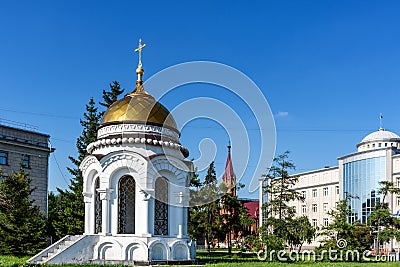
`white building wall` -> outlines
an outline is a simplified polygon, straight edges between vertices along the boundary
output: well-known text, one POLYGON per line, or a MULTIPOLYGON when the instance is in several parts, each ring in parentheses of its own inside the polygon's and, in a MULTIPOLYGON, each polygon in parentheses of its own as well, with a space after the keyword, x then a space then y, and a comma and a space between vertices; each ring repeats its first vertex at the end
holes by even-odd
MULTIPOLYGON (((339 171, 337 166, 300 174, 299 175, 299 180, 294 189, 303 195, 305 194, 305 198, 304 202, 298 201, 293 201, 289 203, 290 206, 294 206, 296 210, 297 216, 307 216, 309 219, 311 224, 318 227, 320 230, 324 225, 324 223, 331 222, 331 218, 328 214, 329 211, 335 208, 336 204, 340 199, 340 190, 338 193, 339 185, 339 171)), ((310 244, 304 244, 304 248, 317 246, 319 243, 319 237, 310 244)))

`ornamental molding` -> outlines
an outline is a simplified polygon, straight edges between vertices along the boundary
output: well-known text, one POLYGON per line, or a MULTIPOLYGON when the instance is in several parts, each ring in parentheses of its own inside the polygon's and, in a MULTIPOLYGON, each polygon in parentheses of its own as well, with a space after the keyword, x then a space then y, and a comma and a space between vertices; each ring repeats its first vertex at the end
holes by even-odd
POLYGON ((135 124, 130 123, 126 124, 109 125, 102 127, 98 130, 97 137, 100 139, 108 136, 109 135, 121 134, 144 133, 148 133, 161 135, 169 137, 175 140, 179 140, 179 135, 178 133, 167 128, 162 127, 153 125, 135 124))
POLYGON ((83 173, 87 170, 90 165, 95 163, 98 162, 97 158, 96 158, 92 156, 93 157, 88 157, 87 160, 86 160, 81 164, 80 168, 82 172, 83 173))
POLYGON ((164 170, 171 172, 175 176, 174 181, 169 181, 176 186, 180 187, 184 186, 188 183, 188 179, 190 170, 183 162, 172 157, 168 156, 169 157, 165 157, 159 158, 152 160, 148 166, 148 176, 153 177, 154 181, 159 177, 161 177, 160 172, 164 170))
MULTIPOLYGON (((107 167, 108 167, 115 162, 123 160, 125 160, 129 161, 133 163, 139 163, 140 165, 144 165, 144 162, 139 162, 140 160, 136 157, 134 155, 128 154, 119 154, 111 157, 102 163, 101 165, 104 171, 107 167)), ((130 166, 125 166, 128 167, 130 166)))
POLYGON ((101 139, 89 144, 87 148, 87 152, 91 153, 98 148, 104 147, 115 146, 135 144, 150 145, 158 146, 167 147, 178 150, 187 152, 188 153, 186 148, 183 146, 181 144, 169 141, 164 141, 151 138, 147 138, 141 137, 143 138, 135 137, 137 138, 129 137, 131 138, 124 137, 122 138, 107 138, 101 139))
POLYGON ((175 157, 163 155, 162 157, 157 157, 151 160, 151 164, 153 165, 155 170, 158 171, 165 169, 172 171, 175 173, 179 173, 183 171, 183 172, 188 173, 191 171, 189 167, 181 160, 176 159, 175 157))

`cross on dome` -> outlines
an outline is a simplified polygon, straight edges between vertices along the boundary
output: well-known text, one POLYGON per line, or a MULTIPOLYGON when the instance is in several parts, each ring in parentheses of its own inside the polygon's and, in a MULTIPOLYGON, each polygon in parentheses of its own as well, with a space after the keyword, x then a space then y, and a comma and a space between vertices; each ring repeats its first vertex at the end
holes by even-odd
POLYGON ((145 92, 143 86, 142 87, 143 82, 142 78, 144 73, 144 69, 142 67, 142 51, 146 46, 146 44, 142 44, 142 40, 140 37, 138 46, 134 51, 134 52, 138 52, 139 56, 138 66, 136 70, 136 74, 138 75, 138 79, 137 79, 135 91, 136 93, 140 93, 145 92))
POLYGON ((140 38, 139 40, 139 44, 137 48, 133 51, 136 52, 140 53, 139 54, 139 58, 138 67, 141 67, 142 65, 142 51, 144 47, 145 49, 146 45, 147 44, 143 44, 142 46, 142 39, 140 38))

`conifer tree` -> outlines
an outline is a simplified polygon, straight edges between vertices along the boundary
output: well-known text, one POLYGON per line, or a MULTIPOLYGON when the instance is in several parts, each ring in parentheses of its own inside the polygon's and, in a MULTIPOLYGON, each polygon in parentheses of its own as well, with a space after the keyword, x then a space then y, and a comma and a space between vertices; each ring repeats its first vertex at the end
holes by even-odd
POLYGON ((268 181, 268 186, 264 188, 265 192, 268 196, 268 202, 263 205, 263 213, 266 218, 265 222, 261 228, 260 231, 263 241, 269 249, 275 249, 277 250, 284 249, 286 244, 290 242, 289 223, 296 215, 295 209, 289 206, 289 201, 304 201, 304 197, 292 187, 298 182, 298 176, 289 175, 289 171, 295 169, 295 165, 288 159, 289 155, 288 150, 282 154, 274 158, 272 166, 268 169, 268 173, 262 176, 268 181))
POLYGON ((44 213, 39 210, 39 206, 35 205, 30 197, 34 189, 30 188, 31 179, 21 166, 20 172, 13 172, 0 182, 0 194, 1 198, 0 205, 0 254, 10 254, 18 256, 25 255, 33 255, 43 248, 47 241, 46 235, 47 221, 44 213))
MULTIPOLYGON (((226 194, 221 198, 221 206, 223 211, 221 215, 221 233, 223 234, 223 238, 226 238, 227 243, 228 247, 228 253, 231 254, 232 250, 232 238, 238 242, 239 234, 244 234, 245 228, 255 222, 254 219, 248 218, 248 212, 236 195, 226 194)), ((237 191, 245 185, 237 185, 237 191)))
POLYGON ((197 168, 196 167, 193 173, 192 172, 191 180, 189 185, 190 189, 190 199, 188 211, 188 234, 191 238, 193 240, 201 241, 202 237, 203 239, 203 234, 204 230, 199 227, 199 223, 201 220, 199 211, 199 207, 194 204, 199 202, 198 201, 198 192, 202 186, 202 182, 200 181, 199 176, 197 172, 197 168))
MULTIPOLYGON (((377 202, 374 207, 373 211, 368 218, 369 225, 370 225, 374 228, 375 232, 377 247, 380 247, 381 244, 389 243, 391 241, 396 238, 398 241, 400 238, 400 219, 393 216, 389 208, 389 204, 386 202, 386 198, 389 194, 396 195, 400 195, 400 188, 396 187, 393 182, 389 181, 380 181, 379 184, 381 186, 378 190, 378 195, 382 196, 382 200, 377 202)), ((381 250, 377 250, 378 255, 381 250)))
POLYGON ((209 253, 212 246, 214 248, 214 240, 218 238, 220 227, 221 218, 220 211, 220 200, 221 190, 218 185, 214 164, 212 161, 208 169, 203 183, 199 184, 197 177, 192 177, 192 184, 198 189, 191 192, 191 205, 196 206, 190 209, 190 215, 189 230, 192 237, 198 240, 202 239, 205 240, 209 253))
POLYGON ((348 251, 357 251, 361 253, 368 249, 371 236, 370 237, 371 228, 359 223, 352 223, 347 220, 353 213, 350 204, 352 198, 357 198, 346 193, 345 192, 345 197, 339 201, 335 208, 329 211, 328 214, 332 220, 328 225, 323 227, 319 235, 325 237, 322 242, 322 246, 316 249, 318 253, 319 251, 331 249, 336 250, 342 249, 344 254, 348 251), (340 243, 337 242, 340 240, 345 240, 345 247, 339 247, 340 243))
POLYGON ((83 186, 83 178, 79 166, 84 158, 88 155, 86 148, 90 143, 95 141, 97 136, 97 128, 99 124, 100 118, 94 99, 92 97, 86 106, 86 110, 80 122, 83 128, 81 136, 78 137, 76 143, 78 154, 77 158, 70 156, 69 158, 75 167, 67 169, 73 177, 68 189, 66 190, 57 189, 59 193, 58 197, 50 200, 49 205, 56 205, 50 207, 52 212, 52 227, 54 227, 55 239, 58 239, 65 235, 73 235, 82 234, 84 230, 84 215, 83 186))
MULTIPOLYGON (((110 89, 108 90, 110 91, 103 90, 103 95, 102 97, 104 102, 99 102, 100 105, 106 108, 107 108, 116 101, 117 101, 119 96, 124 92, 124 90, 123 88, 122 90, 120 85, 117 81, 113 81, 113 82, 109 84, 110 89)), ((100 113, 101 117, 104 113, 104 111, 100 113)))

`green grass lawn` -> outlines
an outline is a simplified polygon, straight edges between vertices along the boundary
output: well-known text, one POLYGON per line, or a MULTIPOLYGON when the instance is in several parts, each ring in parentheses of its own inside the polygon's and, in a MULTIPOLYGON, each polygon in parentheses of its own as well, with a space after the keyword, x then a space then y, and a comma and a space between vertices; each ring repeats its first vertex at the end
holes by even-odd
MULTIPOLYGON (((211 257, 206 251, 198 251, 198 260, 203 263, 208 267, 244 267, 248 266, 253 267, 266 267, 264 266, 273 267, 310 267, 314 266, 323 267, 367 267, 371 266, 380 267, 400 267, 400 262, 381 262, 377 263, 373 262, 305 262, 294 263, 268 262, 260 262, 254 255, 248 254, 235 254, 230 256, 225 252, 212 252, 211 257)), ((0 267, 12 267, 31 266, 25 262, 29 257, 0 256, 0 267)), ((97 267, 100 265, 92 265, 88 264, 84 265, 74 264, 64 265, 61 266, 90 267, 97 267)))
POLYGON ((27 263, 25 262, 31 257, 24 257, 6 256, 0 256, 0 266, 3 267, 19 266, 27 263))
POLYGON ((214 267, 244 267, 248 266, 253 267, 308 267, 316 266, 321 267, 366 267, 372 266, 379 267, 400 267, 400 262, 376 263, 366 263, 368 262, 360 263, 339 262, 333 263, 327 263, 323 262, 317 263, 312 262, 306 263, 291 263, 267 262, 269 263, 263 262, 250 262, 246 263, 228 263, 208 264, 205 266, 214 267))

